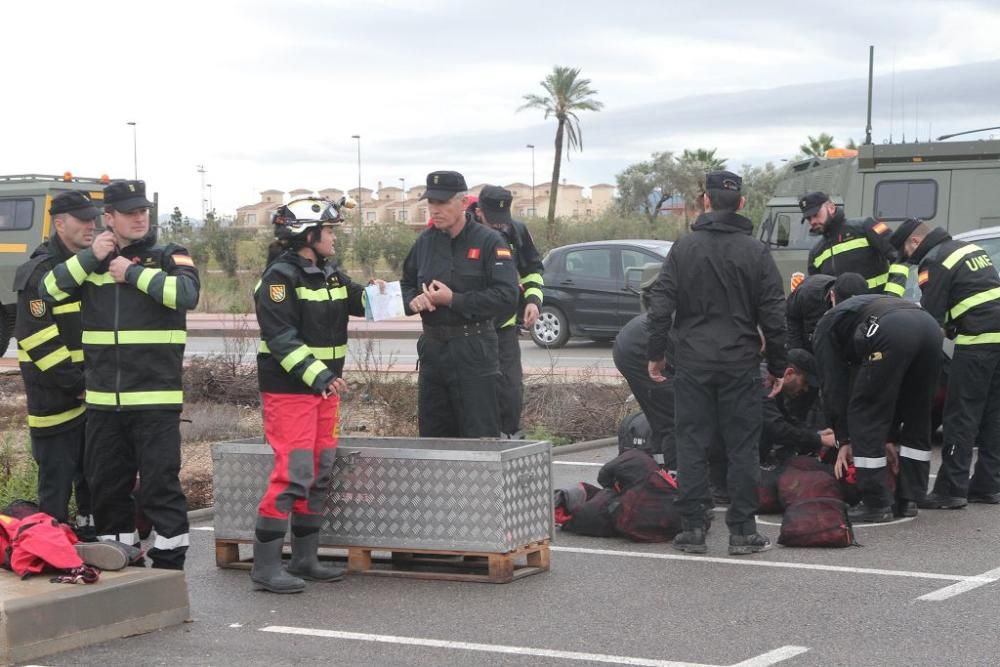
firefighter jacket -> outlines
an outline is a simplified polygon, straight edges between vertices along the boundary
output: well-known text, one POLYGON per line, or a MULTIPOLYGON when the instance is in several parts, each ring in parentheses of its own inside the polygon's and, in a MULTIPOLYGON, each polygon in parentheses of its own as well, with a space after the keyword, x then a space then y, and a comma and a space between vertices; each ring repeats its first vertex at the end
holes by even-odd
POLYGON ((693 369, 716 370, 753 367, 759 362, 762 333, 766 343, 768 369, 777 378, 785 371, 785 301, 781 278, 771 255, 764 244, 751 237, 752 224, 749 219, 734 213, 713 212, 700 215, 689 233, 674 244, 649 292, 647 360, 657 361, 665 358, 669 338, 672 343, 677 366, 693 369))
POLYGON ((437 280, 448 286, 454 294, 451 306, 439 306, 433 311, 422 311, 420 315, 425 326, 458 326, 480 321, 500 322, 518 306, 518 279, 514 265, 512 252, 500 234, 482 225, 466 222, 455 238, 435 228, 428 228, 419 235, 404 262, 401 286, 406 314, 413 314, 409 304, 418 295, 422 293, 422 286, 437 280))
POLYGON ((825 274, 814 274, 802 281, 788 297, 786 303, 787 345, 788 349, 803 349, 812 352, 811 339, 817 323, 830 306, 828 295, 834 284, 836 277, 825 274))
POLYGON ((506 328, 514 325, 523 320, 524 309, 529 303, 533 303, 540 308, 543 300, 542 287, 544 283, 543 275, 544 271, 542 260, 534 244, 527 226, 520 221, 512 220, 509 230, 501 234, 509 245, 514 257, 520 285, 520 296, 518 305, 515 311, 508 317, 501 316, 497 322, 498 328, 506 328))
POLYGON ((108 270, 112 255, 99 262, 90 247, 54 267, 44 277, 40 285, 41 298, 55 307, 71 303, 77 298, 81 304, 82 338, 86 377, 86 403, 88 408, 115 411, 146 410, 181 410, 183 406, 182 366, 186 337, 186 312, 198 304, 200 285, 198 273, 186 249, 176 244, 157 245, 151 235, 118 251, 117 255, 132 261, 123 283, 116 283, 108 270))
POLYGON ((836 213, 827 223, 821 239, 809 252, 807 271, 809 275, 818 274, 837 276, 850 272, 858 273, 865 278, 872 293, 883 291, 888 280, 889 259, 895 257, 895 251, 889 243, 891 228, 883 222, 877 222, 870 218, 863 220, 846 220, 842 211, 839 207, 836 213))
POLYGON ((957 345, 1000 345, 1000 278, 988 253, 975 244, 952 239, 942 228, 934 228, 917 248, 910 261, 919 265, 918 280, 921 290, 921 305, 935 318, 957 345))
POLYGON ((874 332, 872 328, 885 313, 901 309, 920 310, 920 305, 886 294, 870 294, 856 296, 846 300, 828 311, 819 322, 813 336, 813 347, 821 383, 822 402, 838 442, 845 443, 849 440, 847 417, 853 374, 869 354, 866 343, 874 332))
POLYGON ((81 335, 80 300, 74 299, 53 307, 42 299, 39 289, 43 276, 54 266, 66 260, 74 254, 64 246, 59 236, 55 234, 34 251, 28 261, 20 266, 15 275, 14 290, 19 292, 14 332, 18 346, 18 357, 26 392, 29 429, 36 435, 54 434, 73 427, 84 418, 85 409, 82 397, 84 390, 83 353, 81 335))
POLYGON ((255 290, 255 309, 261 337, 257 358, 259 388, 261 392, 292 394, 321 394, 336 377, 342 376, 346 356, 349 315, 364 315, 364 287, 354 282, 332 261, 313 262, 290 250, 283 253, 267 266, 255 290))
POLYGON ((909 266, 905 263, 901 261, 894 261, 889 265, 886 283, 884 289, 884 293, 902 297, 905 295, 909 274, 909 266))

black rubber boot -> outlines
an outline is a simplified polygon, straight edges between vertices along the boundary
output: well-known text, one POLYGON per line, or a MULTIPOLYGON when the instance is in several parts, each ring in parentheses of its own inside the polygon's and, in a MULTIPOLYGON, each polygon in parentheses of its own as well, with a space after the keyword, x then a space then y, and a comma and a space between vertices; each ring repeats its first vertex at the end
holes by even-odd
POLYGON ((731 555, 745 555, 767 551, 771 549, 772 545, 768 538, 758 533, 748 535, 740 535, 730 534, 728 552, 731 555))
POLYGON ((305 589, 305 583, 302 579, 286 573, 282 568, 282 555, 283 539, 280 538, 265 542, 255 539, 253 547, 253 564, 250 576, 256 590, 264 590, 280 594, 299 593, 305 589))
POLYGON ((319 540, 319 532, 315 531, 299 536, 295 535, 293 527, 292 544, 292 557, 286 569, 288 573, 304 580, 322 582, 332 582, 341 580, 345 573, 345 569, 339 566, 327 565, 320 563, 317 552, 319 540))
POLYGON ((707 548, 705 538, 705 529, 700 527, 687 529, 682 532, 675 537, 672 543, 673 548, 688 553, 702 554, 707 553, 707 548))

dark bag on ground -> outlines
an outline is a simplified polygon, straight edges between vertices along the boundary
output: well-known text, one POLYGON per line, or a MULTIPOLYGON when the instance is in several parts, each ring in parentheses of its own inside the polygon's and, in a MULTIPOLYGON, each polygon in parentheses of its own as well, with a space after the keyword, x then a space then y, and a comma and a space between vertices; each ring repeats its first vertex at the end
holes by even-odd
POLYGON ((786 469, 780 475, 778 483, 778 491, 781 504, 786 508, 800 501, 813 498, 832 498, 843 501, 844 495, 841 486, 831 471, 821 470, 803 470, 794 468, 786 469))
POLYGON ((625 417, 619 425, 618 436, 618 448, 619 454, 631 449, 638 449, 653 454, 652 430, 644 413, 640 411, 625 417))
POLYGON ((597 480, 600 485, 605 488, 612 488, 622 493, 632 487, 645 483, 651 474, 660 471, 660 467, 648 452, 638 449, 629 449, 605 464, 598 473, 597 480))
POLYGON ((565 531, 585 536, 600 537, 612 537, 616 535, 613 514, 619 503, 619 494, 611 489, 601 489, 585 483, 584 487, 589 495, 588 499, 574 511, 567 521, 560 526, 565 531))
POLYGON ((758 513, 765 514, 776 514, 782 511, 782 506, 779 495, 778 482, 781 472, 781 468, 764 468, 762 467, 760 471, 760 481, 758 487, 758 513))
POLYGON ((674 502, 677 496, 676 486, 668 474, 661 470, 650 473, 644 483, 631 487, 622 494, 620 505, 614 515, 614 525, 620 535, 636 542, 662 542, 670 540, 682 530, 682 520, 674 502))
POLYGON ((788 507, 785 511, 777 543, 789 547, 809 547, 840 548, 856 545, 852 527, 847 515, 847 505, 843 501, 832 498, 813 498, 798 502, 788 507))

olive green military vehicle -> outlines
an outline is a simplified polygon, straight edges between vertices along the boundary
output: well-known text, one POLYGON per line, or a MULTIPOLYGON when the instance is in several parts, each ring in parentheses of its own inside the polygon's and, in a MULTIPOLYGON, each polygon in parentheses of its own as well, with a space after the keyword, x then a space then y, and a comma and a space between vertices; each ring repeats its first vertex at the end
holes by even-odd
POLYGON ((857 151, 830 150, 828 158, 811 158, 789 165, 787 175, 779 184, 756 231, 757 237, 770 247, 784 280, 786 292, 790 291, 795 273, 807 274, 807 253, 820 237, 809 235, 809 225, 803 223, 798 201, 806 192, 823 191, 837 204, 843 206, 847 218, 874 218, 895 226, 904 219, 913 217, 946 229, 952 234, 1000 225, 1000 140, 979 141, 933 142, 860 146, 857 151))

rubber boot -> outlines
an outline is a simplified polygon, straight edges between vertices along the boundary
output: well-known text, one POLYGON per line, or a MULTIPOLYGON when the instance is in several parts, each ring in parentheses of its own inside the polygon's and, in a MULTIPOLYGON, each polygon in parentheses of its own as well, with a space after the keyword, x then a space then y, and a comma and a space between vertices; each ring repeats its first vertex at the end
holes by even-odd
POLYGON ((332 582, 341 580, 346 572, 343 567, 321 564, 318 558, 319 531, 317 530, 299 535, 295 535, 295 529, 293 525, 292 544, 292 557, 286 569, 288 573, 304 580, 322 582, 332 582))
POLYGON ((280 594, 299 593, 305 589, 305 582, 300 578, 288 574, 282 568, 282 556, 283 538, 264 542, 256 538, 253 547, 253 564, 251 572, 251 579, 254 584, 254 590, 264 590, 280 594))

